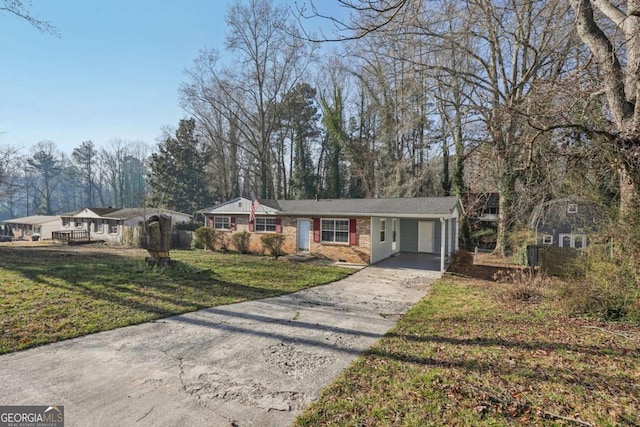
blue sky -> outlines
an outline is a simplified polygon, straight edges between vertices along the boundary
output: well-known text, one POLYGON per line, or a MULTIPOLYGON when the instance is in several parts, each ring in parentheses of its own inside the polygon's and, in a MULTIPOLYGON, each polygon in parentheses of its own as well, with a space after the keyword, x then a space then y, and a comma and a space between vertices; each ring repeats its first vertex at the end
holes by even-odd
MULTIPOLYGON (((64 152, 69 153, 83 141, 91 140, 99 147, 116 138, 128 141, 143 141, 154 146, 164 125, 175 126, 185 115, 179 106, 178 88, 185 79, 184 69, 190 66, 202 48, 224 49, 225 15, 233 0, 199 0, 179 1, 157 0, 31 0, 32 12, 38 18, 49 21, 56 27, 60 37, 42 33, 25 22, 9 15, 0 15, 0 145, 27 148, 42 140, 51 140, 64 152)), ((283 2, 295 8, 295 1, 283 2)))

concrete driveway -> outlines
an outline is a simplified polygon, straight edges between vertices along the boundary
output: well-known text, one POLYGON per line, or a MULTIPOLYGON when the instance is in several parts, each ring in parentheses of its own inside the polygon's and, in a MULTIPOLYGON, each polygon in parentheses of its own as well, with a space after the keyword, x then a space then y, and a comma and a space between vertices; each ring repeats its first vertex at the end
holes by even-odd
POLYGON ((95 334, 0 357, 0 405, 64 405, 66 426, 251 426, 289 426, 301 411, 318 396, 321 389, 328 384, 363 351, 389 330, 401 314, 426 295, 429 286, 441 273, 429 269, 431 264, 410 262, 412 255, 403 255, 361 270, 341 281, 279 297, 212 308, 143 324, 95 334))

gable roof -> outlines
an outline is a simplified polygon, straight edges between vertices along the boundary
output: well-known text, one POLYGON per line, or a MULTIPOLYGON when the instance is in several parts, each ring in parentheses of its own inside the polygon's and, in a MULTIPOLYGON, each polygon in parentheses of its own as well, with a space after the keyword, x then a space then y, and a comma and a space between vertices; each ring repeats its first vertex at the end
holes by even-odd
POLYGON ((572 195, 564 197, 550 200, 535 206, 531 214, 529 222, 531 229, 538 230, 553 228, 568 227, 575 229, 581 229, 586 232, 590 231, 594 231, 601 227, 602 223, 608 219, 606 209, 600 204, 591 200, 572 195), (568 212, 568 204, 575 204, 578 209, 574 212, 568 212))
POLYGON ((66 217, 75 217, 79 214, 87 211, 92 214, 94 214, 98 217, 108 216, 109 214, 119 210, 121 208, 100 208, 88 207, 71 213, 61 214, 61 216, 66 217))
POLYGON ((30 216, 19 218, 10 219, 2 221, 3 223, 12 224, 37 225, 43 224, 49 222, 60 221, 60 216, 38 215, 33 215, 35 216, 30 216))
POLYGON ((125 219, 136 217, 149 216, 163 214, 170 214, 185 216, 190 217, 191 219, 192 215, 188 214, 161 208, 123 208, 112 212, 108 215, 110 218, 125 219))
POLYGON ((139 216, 147 216, 160 214, 164 213, 178 215, 182 215, 191 218, 192 215, 161 208, 143 208, 86 208, 76 212, 62 215, 66 218, 68 217, 97 218, 122 220, 139 216), (85 212, 88 212, 95 215, 95 216, 78 215, 85 212))
POLYGON ((456 197, 431 197, 429 198, 388 198, 366 199, 346 199, 294 200, 278 201, 281 211, 288 213, 311 215, 329 215, 333 214, 362 216, 373 216, 385 214, 404 216, 416 215, 420 216, 431 215, 439 216, 452 214, 458 206, 459 202, 456 197))
MULTIPOLYGON (((364 199, 326 199, 284 200, 258 199, 261 205, 257 212, 258 214, 283 215, 326 216, 334 215, 343 216, 375 216, 392 215, 400 217, 428 217, 435 218, 452 216, 456 210, 460 211, 462 207, 457 197, 416 197, 414 198, 386 198, 364 199)), ((208 214, 218 213, 233 214, 249 214, 248 206, 251 202, 244 204, 242 209, 228 210, 229 206, 241 200, 249 200, 242 198, 237 198, 213 207, 199 211, 208 214)))

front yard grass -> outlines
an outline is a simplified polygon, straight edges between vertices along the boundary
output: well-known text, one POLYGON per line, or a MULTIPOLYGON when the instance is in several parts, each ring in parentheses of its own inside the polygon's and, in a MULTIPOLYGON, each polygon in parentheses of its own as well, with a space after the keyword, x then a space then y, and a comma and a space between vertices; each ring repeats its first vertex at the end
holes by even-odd
POLYGON ((448 275, 433 285, 428 296, 407 313, 393 330, 362 356, 331 385, 324 390, 319 399, 298 418, 297 425, 306 426, 342 425, 347 426, 503 426, 516 425, 539 426, 640 426, 640 326, 630 324, 606 323, 565 316, 551 289, 546 289, 547 299, 534 303, 509 298, 511 284, 448 275))
POLYGON ((152 269, 145 265, 146 251, 87 246, 81 247, 52 246, 48 247, 20 247, 0 246, 0 354, 11 352, 43 344, 214 306, 275 296, 334 281, 347 276, 352 270, 337 267, 306 264, 293 264, 264 257, 205 251, 171 251, 171 258, 177 262, 176 268, 152 269))

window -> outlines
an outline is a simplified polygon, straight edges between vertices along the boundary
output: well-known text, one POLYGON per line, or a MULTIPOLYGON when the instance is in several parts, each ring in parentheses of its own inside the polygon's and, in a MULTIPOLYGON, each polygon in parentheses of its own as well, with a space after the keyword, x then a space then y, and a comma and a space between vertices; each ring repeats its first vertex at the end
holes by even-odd
POLYGON ((62 221, 62 225, 64 228, 68 228, 70 224, 70 220, 67 218, 63 218, 62 221))
POLYGON ((255 220, 255 226, 254 230, 257 232, 276 232, 276 218, 261 218, 257 217, 255 220))
POLYGON ((380 241, 381 243, 385 242, 386 238, 386 219, 381 219, 380 222, 380 241))
POLYGON ((225 230, 231 229, 231 218, 227 216, 215 216, 214 219, 214 228, 217 229, 227 229, 225 230))
POLYGON ((109 233, 112 234, 117 234, 118 230, 117 220, 109 220, 108 226, 109 228, 109 233))
POLYGON ((321 238, 322 242, 349 243, 349 219, 322 219, 321 224, 321 238))
POLYGON ((572 214, 578 213, 578 205, 574 203, 569 203, 567 207, 567 213, 572 214))
POLYGON ((75 219, 75 227, 78 228, 82 228, 83 226, 83 224, 81 219, 75 219))
POLYGON ((498 215, 498 207, 489 207, 488 210, 488 214, 491 215, 498 215))
POLYGON ((552 244, 553 242, 553 236, 551 235, 543 235, 542 238, 542 243, 548 245, 552 244))

